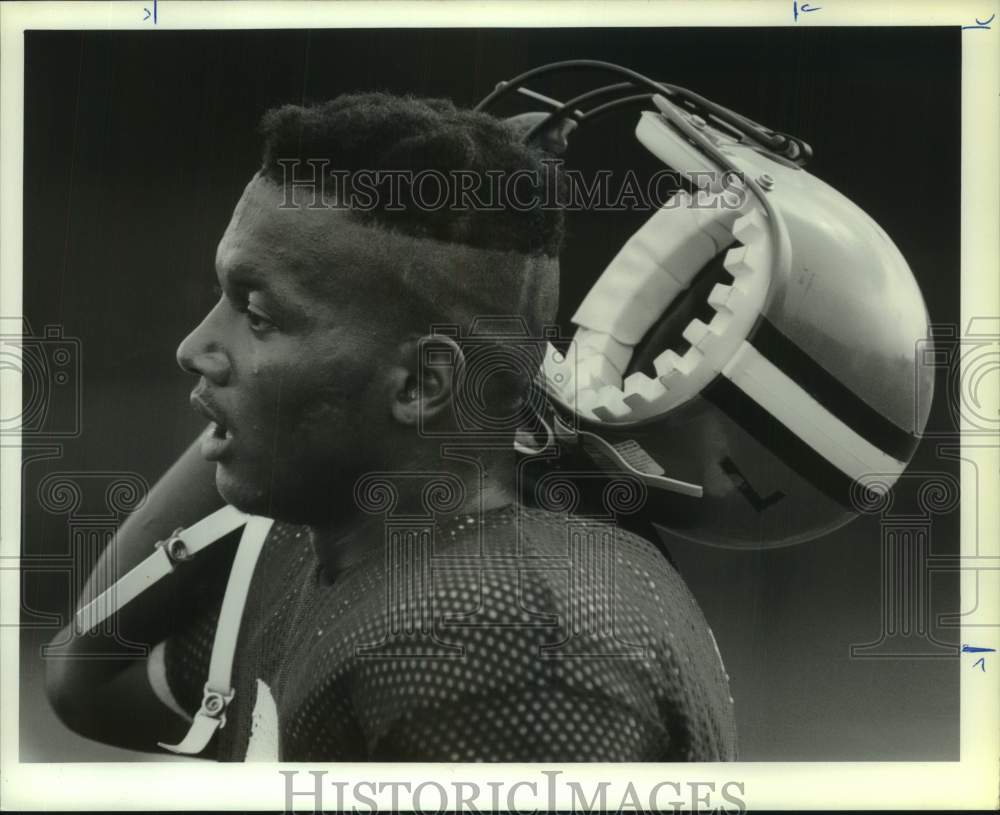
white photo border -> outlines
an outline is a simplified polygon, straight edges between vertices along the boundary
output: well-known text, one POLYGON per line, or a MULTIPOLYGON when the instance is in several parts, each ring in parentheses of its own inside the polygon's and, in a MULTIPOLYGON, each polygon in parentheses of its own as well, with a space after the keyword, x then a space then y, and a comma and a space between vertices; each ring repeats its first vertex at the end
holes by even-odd
MULTIPOLYGON (((997 672, 961 671, 961 761, 952 762, 864 762, 644 764, 411 764, 19 763, 18 691, 19 687, 19 574, 21 448, 5 441, 0 453, 0 658, 0 809, 153 809, 284 810, 285 780, 278 769, 299 770, 296 790, 308 786, 308 770, 325 770, 330 780, 437 781, 452 790, 454 783, 526 780, 536 783, 536 796, 523 785, 515 798, 519 807, 571 807, 565 782, 576 779, 588 790, 596 778, 609 781, 608 801, 620 802, 629 781, 641 792, 659 782, 743 783, 741 796, 749 809, 866 808, 919 809, 997 809, 1000 784, 1000 691, 997 672), (544 770, 560 770, 560 798, 548 802, 544 770)), ((703 26, 736 27, 810 25, 836 26, 971 25, 996 11, 987 2, 901 2, 876 4, 862 0, 825 0, 822 18, 792 20, 792 0, 673 2, 598 2, 455 0, 436 2, 261 2, 232 0, 224 3, 158 0, 157 29, 399 27, 542 27, 703 26)), ((962 31, 961 308, 963 327, 974 317, 996 321, 1000 312, 1000 264, 996 224, 1000 223, 1000 65, 997 18, 991 29, 962 31)), ((24 31, 34 29, 144 29, 143 10, 155 0, 131 2, 3 3, 0 7, 0 105, 3 127, 0 154, 0 305, 5 316, 21 316, 22 258, 24 31)), ((1000 546, 996 501, 1000 441, 963 439, 962 456, 979 468, 979 501, 962 501, 962 552, 997 559, 1000 546)), ((979 573, 979 608, 1000 610, 1000 568, 979 573)), ((0 380, 0 400, 20 405, 21 383, 8 375, 0 380)), ((1000 650, 1000 614, 997 626, 976 630, 976 644, 1000 650)), ((297 796, 295 809, 313 810, 311 796, 297 796)), ((487 788, 475 804, 485 812, 491 807, 487 788)), ((974 473, 962 471, 963 494, 967 496, 974 473)), ((997 410, 997 393, 989 393, 992 404, 981 406, 983 413, 997 410)))

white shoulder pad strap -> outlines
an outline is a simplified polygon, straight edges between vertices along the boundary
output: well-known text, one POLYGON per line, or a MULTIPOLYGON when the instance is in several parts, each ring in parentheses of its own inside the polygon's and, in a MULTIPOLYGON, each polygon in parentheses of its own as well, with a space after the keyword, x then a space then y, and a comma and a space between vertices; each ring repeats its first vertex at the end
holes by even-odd
POLYGON ((236 554, 225 592, 214 639, 208 679, 205 683, 202 704, 183 740, 175 745, 158 742, 161 747, 175 753, 193 755, 205 749, 217 729, 225 726, 226 718, 225 713, 235 694, 232 684, 232 668, 243 614, 255 567, 265 541, 273 523, 272 519, 252 515, 247 522, 236 554))
POLYGON ((76 615, 76 631, 82 634, 90 631, 147 589, 172 572, 176 563, 189 558, 247 522, 249 516, 228 505, 207 516, 187 529, 177 529, 167 540, 156 543, 153 553, 90 602, 79 609, 76 615))

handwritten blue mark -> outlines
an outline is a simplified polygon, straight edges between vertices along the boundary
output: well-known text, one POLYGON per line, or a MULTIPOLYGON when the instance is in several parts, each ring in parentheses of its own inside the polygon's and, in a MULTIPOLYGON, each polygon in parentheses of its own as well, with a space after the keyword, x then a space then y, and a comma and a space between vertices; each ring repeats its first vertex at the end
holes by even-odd
MULTIPOLYGON (((987 653, 997 651, 993 648, 974 646, 967 644, 962 644, 961 651, 965 653, 987 653)), ((985 656, 979 658, 973 665, 973 669, 979 667, 982 672, 986 672, 985 660, 985 656)))
POLYGON ((157 5, 159 0, 154 0, 152 9, 152 13, 148 7, 144 8, 145 15, 143 19, 144 21, 152 18, 154 25, 158 24, 157 23, 158 13, 157 5))
POLYGON ((990 24, 996 16, 995 13, 986 20, 982 21, 975 17, 975 25, 966 25, 962 26, 962 30, 969 29, 983 29, 990 30, 990 24))
POLYGON ((806 13, 822 10, 822 7, 814 7, 807 3, 803 3, 800 8, 796 0, 793 0, 793 19, 797 22, 799 16, 799 12, 806 13))

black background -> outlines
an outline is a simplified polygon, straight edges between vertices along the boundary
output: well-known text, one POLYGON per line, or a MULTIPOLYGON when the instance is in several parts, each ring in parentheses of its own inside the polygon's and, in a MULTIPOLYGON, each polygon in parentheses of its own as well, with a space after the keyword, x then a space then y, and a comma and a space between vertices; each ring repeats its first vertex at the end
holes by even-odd
MULTIPOLYGON (((174 348, 211 305, 214 251, 235 202, 260 161, 255 125, 264 109, 281 103, 324 100, 343 92, 374 89, 448 98, 470 107, 502 79, 555 59, 588 58, 612 61, 699 93, 773 128, 800 136, 816 150, 809 169, 869 212, 898 244, 923 289, 933 323, 957 323, 959 312, 960 41, 958 29, 517 29, 128 32, 30 32, 25 36, 24 313, 37 333, 47 324, 80 341, 82 432, 50 460, 25 461, 23 486, 25 554, 58 556, 68 550, 66 516, 43 510, 35 496, 40 478, 54 472, 131 471, 153 482, 202 427, 185 402, 193 381, 174 364, 174 348)), ((711 624, 730 673, 744 760, 921 760, 958 758, 959 660, 851 660, 849 646, 878 639, 881 597, 879 518, 866 517, 814 542, 755 554, 677 543, 674 555, 711 624)), ((22 691, 22 760, 126 759, 64 732, 41 700, 37 643, 51 634, 37 613, 66 614, 70 593, 64 576, 30 574, 25 578, 26 631, 22 691)), ((646 213, 573 213, 562 263, 562 314, 566 316, 646 213)), ((605 119, 579 135, 567 159, 584 170, 653 166, 630 134, 635 114, 605 119)), ((958 550, 958 512, 935 518, 930 549, 942 553, 958 550)), ((560 99, 615 79, 583 74, 561 83, 542 83, 536 88, 560 99)), ((935 580, 933 613, 958 611, 957 581, 935 580)), ((955 472, 926 441, 918 451, 913 470, 955 472)), ((914 507, 916 482, 904 479, 897 491, 897 508, 914 507)), ((948 425, 940 388, 931 425, 948 425)))

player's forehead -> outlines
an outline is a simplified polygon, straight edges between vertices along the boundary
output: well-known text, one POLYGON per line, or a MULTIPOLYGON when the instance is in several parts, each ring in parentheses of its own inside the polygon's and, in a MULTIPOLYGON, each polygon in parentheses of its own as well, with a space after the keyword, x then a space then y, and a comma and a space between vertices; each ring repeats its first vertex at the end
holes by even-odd
POLYGON ((236 205, 230 222, 217 247, 216 270, 224 277, 232 276, 240 282, 280 288, 297 289, 304 295, 316 295, 318 288, 327 291, 332 285, 356 282, 364 277, 359 268, 364 248, 371 240, 363 228, 354 221, 347 210, 333 207, 311 207, 312 197, 300 191, 287 194, 282 186, 258 175, 250 181, 236 205))
POLYGON ((443 315, 476 311, 486 314, 534 313, 537 303, 553 301, 559 285, 557 260, 440 241, 399 232, 379 225, 363 223, 349 209, 332 206, 310 206, 313 200, 310 190, 287 192, 282 185, 255 175, 234 210, 233 217, 219 245, 216 261, 220 275, 235 269, 271 287, 287 287, 312 307, 331 304, 336 308, 368 309, 380 301, 418 299, 434 304, 443 315))

